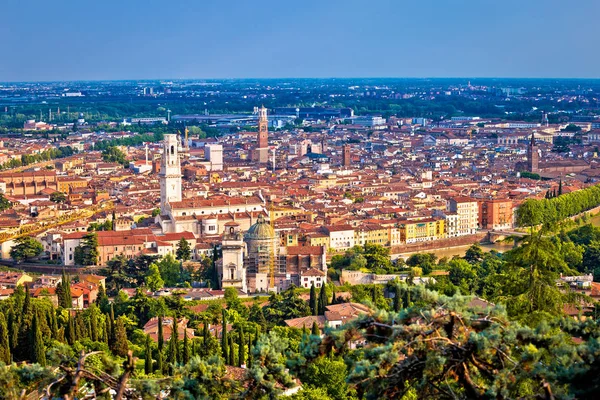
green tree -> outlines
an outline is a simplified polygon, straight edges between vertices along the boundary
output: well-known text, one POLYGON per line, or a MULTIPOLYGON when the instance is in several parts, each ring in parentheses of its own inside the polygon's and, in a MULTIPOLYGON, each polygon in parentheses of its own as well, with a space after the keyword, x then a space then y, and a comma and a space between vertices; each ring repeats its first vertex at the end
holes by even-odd
POLYGON ((10 364, 11 360, 11 350, 10 346, 9 333, 10 333, 8 328, 6 319, 3 313, 0 312, 0 362, 4 362, 6 364, 10 364))
POLYGON ((53 192, 50 196, 50 201, 57 203, 64 203, 67 199, 66 195, 64 193, 60 192, 56 191, 58 192, 53 192))
POLYGON ((320 330, 316 321, 314 321, 312 326, 311 329, 311 334, 316 336, 320 336, 320 330))
POLYGON ((316 294, 316 290, 314 284, 311 284, 309 302, 309 306, 311 310, 312 315, 318 315, 318 311, 317 307, 318 303, 316 294))
POLYGON ((126 156, 121 150, 114 146, 106 148, 102 153, 102 157, 105 162, 115 162, 123 165, 127 165, 128 163, 126 156))
POLYGON ((115 355, 122 357, 126 357, 129 349, 126 331, 123 317, 116 318, 114 332, 115 330, 114 338, 114 342, 111 343, 111 349, 115 355))
POLYGON ((332 399, 347 399, 349 388, 346 382, 347 372, 347 367, 342 358, 333 358, 326 356, 321 356, 309 363, 308 364, 300 377, 303 384, 319 388, 324 388, 332 399))
POLYGON ((83 237, 80 245, 78 246, 79 250, 75 249, 77 253, 75 259, 75 263, 78 265, 87 266, 96 265, 98 262, 98 240, 96 232, 90 232, 83 237))
POLYGON ((146 285, 150 291, 155 292, 159 290, 164 286, 164 282, 161 276, 160 271, 158 265, 154 264, 149 265, 149 269, 146 278, 146 285))
POLYGON ((184 329, 183 351, 182 354, 182 363, 186 365, 189 361, 191 357, 190 342, 188 338, 187 331, 187 329, 184 329))
POLYGON ((31 330, 31 337, 30 341, 31 345, 31 359, 34 363, 38 363, 42 366, 46 366, 46 351, 39 322, 37 313, 34 313, 32 321, 31 330))
POLYGON ((221 344, 221 348, 223 360, 227 363, 229 360, 229 345, 227 331, 227 324, 226 311, 222 309, 222 321, 221 344))
POLYGON ((148 335, 146 337, 145 346, 145 350, 144 371, 146 375, 147 375, 151 373, 153 369, 152 368, 152 362, 153 364, 152 356, 152 352, 150 343, 150 336, 148 335))
POLYGON ((3 193, 0 193, 0 211, 3 211, 12 208, 12 203, 5 197, 3 193))
POLYGON ((159 270, 162 278, 166 287, 173 287, 177 286, 180 282, 181 272, 181 264, 170 254, 166 254, 158 263, 159 270))
POLYGON ((40 255, 43 251, 43 245, 38 241, 34 238, 29 236, 23 236, 15 239, 15 245, 11 248, 10 253, 11 258, 18 262, 36 257, 40 255))
POLYGON ((238 367, 240 367, 245 364, 246 359, 245 354, 245 346, 246 346, 244 338, 244 330, 240 328, 238 336, 238 367))
POLYGON ((191 256, 191 248, 189 243, 186 239, 182 237, 177 244, 176 253, 176 257, 177 259, 182 261, 186 261, 190 260, 191 256))
POLYGON ((329 305, 325 285, 323 284, 320 289, 318 303, 318 315, 324 315, 326 310, 326 307, 329 305))

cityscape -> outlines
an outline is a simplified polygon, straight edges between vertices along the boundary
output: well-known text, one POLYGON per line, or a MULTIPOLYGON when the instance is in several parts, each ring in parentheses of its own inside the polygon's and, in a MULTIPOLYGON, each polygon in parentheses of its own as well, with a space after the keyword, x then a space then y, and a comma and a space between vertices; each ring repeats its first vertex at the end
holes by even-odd
MULTIPOLYGON (((414 74, 391 46, 387 57, 374 62, 362 41, 330 48, 331 61, 318 70, 311 58, 340 37, 321 35, 320 17, 356 40, 378 40, 392 46, 374 20, 362 32, 341 22, 361 19, 361 12, 324 4, 319 18, 292 5, 285 12, 273 3, 263 9, 238 3, 230 13, 231 38, 216 20, 226 6, 212 5, 189 5, 188 13, 203 13, 207 26, 192 28, 226 48, 227 54, 210 42, 178 54, 179 44, 136 60, 137 48, 109 69, 91 65, 82 52, 80 69, 73 73, 71 61, 44 51, 45 66, 21 68, 16 49, 0 72, 0 399, 238 399, 346 400, 357 399, 594 399, 599 395, 598 360, 600 281, 600 80, 587 55, 570 63, 565 53, 551 66, 535 65, 536 74, 499 59, 491 70, 481 60, 494 59, 496 27, 473 22, 490 42, 489 55, 464 42, 472 62, 458 75, 457 55, 432 46, 449 65, 437 65, 431 74, 414 74), (194 78, 187 67, 198 63, 196 49, 208 60, 194 78), (308 30, 303 47, 297 47, 296 24, 308 30), (228 57, 235 51, 248 60, 232 66, 228 57), (273 32, 249 18, 268 23, 273 32), (273 46, 287 55, 274 57, 273 46)), ((163 16, 153 3, 146 9, 122 9, 123 15, 140 15, 116 37, 92 24, 83 35, 92 45, 142 43, 158 50, 165 40, 155 31, 141 31, 145 17, 163 16)), ((430 9, 430 30, 443 23, 451 37, 463 35, 470 28, 447 25, 430 9)), ((372 12, 400 15, 400 6, 377 0, 372 12)), ((405 46, 432 42, 428 32, 406 39, 405 46)), ((16 34, 25 28, 9 20, 20 7, 10 5, 5 18, 16 34)), ((564 39, 553 46, 575 45, 573 33, 557 26, 564 39)), ((173 35, 186 42, 182 26, 167 20, 173 35)), ((558 2, 546 17, 561 22, 558 2)), ((63 11, 75 20, 90 9, 63 11)), ((533 6, 523 5, 516 14, 533 16, 533 6)), ((524 36, 513 52, 537 41, 524 36)), ((61 29, 42 23, 48 34, 57 35, 61 29)), ((585 1, 588 12, 600 11, 594 3, 585 1)), ((106 17, 104 8, 96 10, 99 21, 106 17)), ((13 37, 25 47, 30 39, 13 37)))

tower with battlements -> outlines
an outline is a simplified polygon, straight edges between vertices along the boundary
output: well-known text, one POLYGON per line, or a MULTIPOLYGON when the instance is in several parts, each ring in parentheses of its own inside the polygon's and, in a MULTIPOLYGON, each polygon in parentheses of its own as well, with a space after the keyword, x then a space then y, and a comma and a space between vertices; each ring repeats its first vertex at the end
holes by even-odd
POLYGON ((253 160, 263 164, 268 163, 269 159, 268 136, 268 125, 267 110, 263 105, 258 111, 258 126, 257 147, 254 152, 253 160))
POLYGON ((530 143, 528 147, 527 156, 527 168, 529 172, 535 173, 539 171, 539 156, 538 149, 535 143, 535 137, 533 132, 532 134, 530 143))

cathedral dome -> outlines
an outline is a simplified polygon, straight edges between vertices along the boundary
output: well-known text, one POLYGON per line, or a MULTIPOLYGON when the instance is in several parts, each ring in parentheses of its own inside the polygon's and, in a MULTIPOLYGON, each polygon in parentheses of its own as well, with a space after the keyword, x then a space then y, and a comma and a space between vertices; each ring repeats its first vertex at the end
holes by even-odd
POLYGON ((275 238, 275 233, 268 221, 266 221, 262 215, 259 215, 256 223, 251 226, 245 234, 245 238, 251 240, 262 240, 271 239, 275 238))

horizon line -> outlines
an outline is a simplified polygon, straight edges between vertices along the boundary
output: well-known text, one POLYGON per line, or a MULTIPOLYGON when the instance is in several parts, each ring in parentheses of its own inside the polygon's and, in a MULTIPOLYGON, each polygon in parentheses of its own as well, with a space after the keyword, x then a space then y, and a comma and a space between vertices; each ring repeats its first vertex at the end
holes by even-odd
POLYGON ((33 80, 16 80, 0 81, 0 84, 39 83, 53 83, 102 82, 132 82, 155 81, 234 81, 255 80, 259 81, 264 80, 332 80, 375 79, 420 80, 435 80, 448 79, 461 80, 465 79, 500 80, 519 80, 600 80, 600 77, 538 77, 516 76, 436 76, 370 76, 340 77, 332 76, 330 77, 246 77, 224 78, 130 78, 100 79, 96 78, 90 79, 77 79, 33 80))

